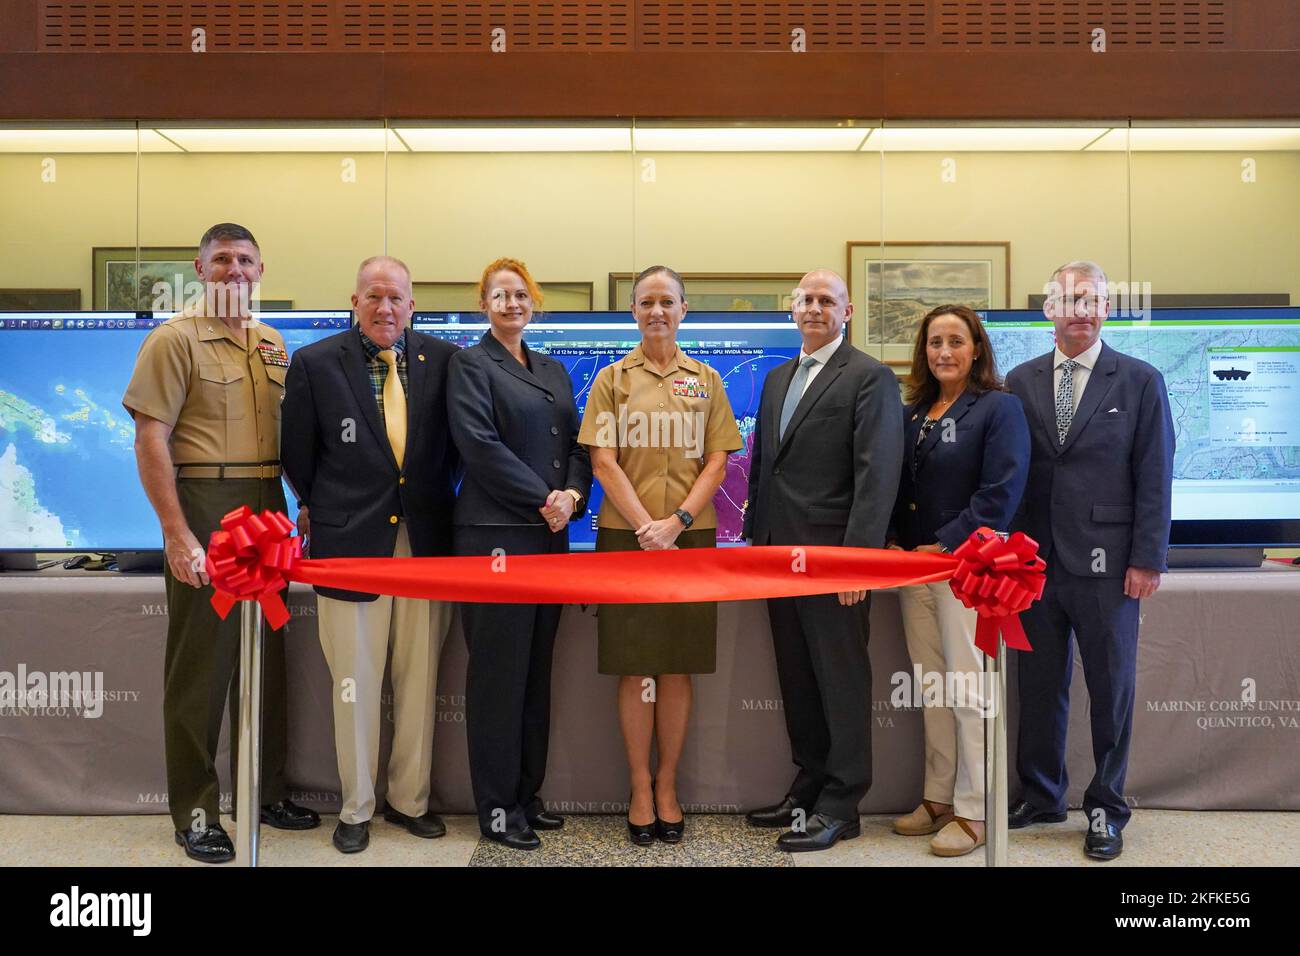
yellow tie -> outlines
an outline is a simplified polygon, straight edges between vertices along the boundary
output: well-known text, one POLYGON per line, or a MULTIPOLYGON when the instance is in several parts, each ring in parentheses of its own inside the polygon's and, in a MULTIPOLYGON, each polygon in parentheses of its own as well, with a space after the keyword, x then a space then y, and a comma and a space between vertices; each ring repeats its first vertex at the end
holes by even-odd
POLYGON ((399 468, 403 467, 407 430, 407 420, 406 397, 397 369, 397 355, 394 350, 386 349, 378 352, 378 356, 388 367, 383 387, 384 416, 386 431, 399 468))

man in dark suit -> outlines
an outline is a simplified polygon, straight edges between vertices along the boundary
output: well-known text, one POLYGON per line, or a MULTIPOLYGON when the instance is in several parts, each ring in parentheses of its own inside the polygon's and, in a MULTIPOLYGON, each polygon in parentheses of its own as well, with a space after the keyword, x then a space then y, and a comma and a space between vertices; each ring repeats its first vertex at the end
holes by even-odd
POLYGON ((1071 634, 1078 642, 1091 704, 1091 730, 1096 770, 1082 801, 1088 820, 1085 854, 1106 861, 1122 853, 1122 830, 1131 816, 1123 794, 1132 727, 1140 600, 1154 593, 1168 564, 1174 434, 1167 392, 1161 373, 1148 364, 1113 350, 1099 338, 1110 309, 1105 273, 1094 262, 1074 261, 1055 271, 1043 310, 1055 326, 1056 349, 1013 369, 1007 387, 1023 401, 1031 434, 1031 464, 1027 490, 1014 526, 1036 539, 1049 568, 1043 598, 1020 617, 1034 651, 1019 654, 1019 770, 1023 797, 1009 812, 1009 827, 1066 820, 1065 749, 1073 652, 1071 634))
MULTIPOLYGON (((393 557, 449 555, 452 551, 451 529, 458 458, 448 429, 446 391, 448 362, 457 347, 407 328, 414 307, 409 269, 399 260, 381 255, 362 262, 352 302, 359 323, 354 328, 296 351, 289 368, 282 412, 282 459, 284 470, 300 501, 300 528, 313 557, 393 557)), ((437 665, 452 611, 449 604, 317 587, 320 640, 332 674, 335 738, 343 801, 333 843, 342 852, 359 852, 368 845, 368 824, 374 812, 381 712, 380 697, 386 661, 391 648, 394 730, 384 818, 425 839, 444 835, 445 824, 428 810, 437 665)))
MULTIPOLYGON (((886 366, 853 347, 841 334, 853 310, 843 278, 828 269, 807 273, 796 292, 792 315, 804 340, 800 356, 772 370, 765 382, 753 434, 744 536, 756 545, 822 545, 882 548, 902 467, 902 409, 896 377, 886 366)), ((860 834, 858 808, 871 780, 869 622, 869 596, 866 591, 769 600, 768 609, 793 761, 800 768, 781 803, 748 813, 751 825, 792 828, 778 837, 777 846, 788 851, 820 850, 860 834)))

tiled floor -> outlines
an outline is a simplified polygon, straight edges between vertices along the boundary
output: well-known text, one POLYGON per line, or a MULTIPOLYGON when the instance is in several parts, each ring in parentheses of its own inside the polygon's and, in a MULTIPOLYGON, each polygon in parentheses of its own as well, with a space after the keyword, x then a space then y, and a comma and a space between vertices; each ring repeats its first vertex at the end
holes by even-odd
MULTIPOLYGON (((775 832, 748 827, 740 815, 690 815, 683 845, 640 848, 630 845, 622 817, 572 815, 563 831, 542 834, 543 848, 532 852, 510 851, 480 839, 475 821, 470 816, 448 816, 448 835, 437 840, 421 840, 378 818, 372 823, 370 847, 363 853, 345 856, 334 850, 329 840, 336 818, 326 817, 317 831, 287 833, 262 827, 259 863, 264 866, 492 866, 496 865, 655 866, 735 865, 759 866, 983 866, 983 850, 953 861, 936 857, 928 852, 928 838, 896 836, 886 816, 863 816, 863 835, 825 852, 791 855, 774 849, 775 832)), ((1036 826, 1010 834, 1009 863, 1014 866, 1139 865, 1173 866, 1300 865, 1300 814, 1277 812, 1202 812, 1138 810, 1125 832, 1125 853, 1113 864, 1096 863, 1082 856, 1085 817, 1074 811, 1066 823, 1036 826)), ((188 860, 174 843, 166 816, 70 817, 0 815, 0 866, 31 865, 100 866, 165 865, 204 866, 188 860)), ((225 817, 222 822, 232 834, 235 826, 225 817)))

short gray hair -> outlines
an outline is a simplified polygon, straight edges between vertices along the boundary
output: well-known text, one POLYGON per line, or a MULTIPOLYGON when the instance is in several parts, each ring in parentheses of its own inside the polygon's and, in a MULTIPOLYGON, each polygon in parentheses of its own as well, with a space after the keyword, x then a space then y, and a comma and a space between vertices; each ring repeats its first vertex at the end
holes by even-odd
POLYGON ((1100 265, 1093 261, 1080 259, 1067 262, 1053 271, 1051 279, 1056 282, 1058 276, 1067 273, 1084 274, 1100 280, 1101 285, 1108 288, 1108 280, 1105 272, 1100 265))
POLYGON ((356 287, 360 288, 362 277, 366 269, 372 265, 381 264, 398 266, 407 276, 408 288, 412 285, 411 271, 403 261, 395 257, 387 255, 377 255, 365 259, 358 268, 356 279, 356 287))

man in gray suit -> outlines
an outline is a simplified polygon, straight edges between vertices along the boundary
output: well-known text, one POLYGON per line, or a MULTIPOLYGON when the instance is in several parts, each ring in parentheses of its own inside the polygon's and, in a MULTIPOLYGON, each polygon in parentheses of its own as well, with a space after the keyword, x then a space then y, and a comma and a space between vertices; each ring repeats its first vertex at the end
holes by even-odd
MULTIPOLYGON (((843 278, 829 270, 815 270, 802 278, 791 312, 804 342, 799 356, 773 369, 765 382, 753 434, 744 535, 756 545, 822 545, 882 548, 901 473, 903 434, 902 409, 896 377, 886 366, 853 347, 841 333, 853 310, 843 278)), ((777 845, 787 851, 816 851, 860 834, 858 807, 871 781, 869 622, 869 593, 858 591, 767 601, 792 756, 799 770, 781 803, 748 813, 751 825, 793 828, 779 837, 777 845)))
POLYGON ((1140 600, 1155 593, 1166 565, 1170 528, 1174 433, 1165 382, 1155 367, 1109 348, 1099 337, 1110 310, 1106 275, 1096 263, 1075 260, 1055 270, 1043 311, 1055 326, 1056 349, 1013 369, 1006 379, 1009 389, 1022 400, 1031 433, 1031 463, 1026 493, 1013 526, 1037 540, 1049 568, 1043 598, 1020 617, 1034 651, 1019 654, 1019 768, 1023 798, 1009 811, 1009 827, 1065 820, 1067 779, 1065 760, 1073 638, 1077 638, 1091 704, 1091 729, 1096 771, 1082 799, 1089 826, 1084 853, 1099 860, 1115 859, 1123 849, 1122 831, 1131 815, 1123 794, 1132 726, 1140 600))

